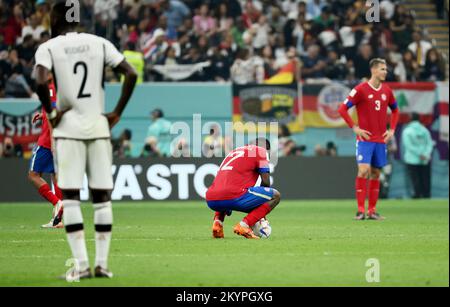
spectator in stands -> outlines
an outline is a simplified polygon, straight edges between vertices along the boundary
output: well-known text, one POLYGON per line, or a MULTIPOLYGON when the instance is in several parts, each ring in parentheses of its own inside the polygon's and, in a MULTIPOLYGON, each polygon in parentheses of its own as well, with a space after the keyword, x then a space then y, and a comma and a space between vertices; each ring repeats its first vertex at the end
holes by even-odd
POLYGON ((39 19, 37 14, 35 13, 29 17, 29 24, 24 27, 23 27, 21 35, 21 41, 23 41, 27 35, 31 35, 35 42, 39 42, 41 38, 41 34, 45 31, 46 31, 45 27, 39 23, 39 19))
POLYGON ((208 74, 207 80, 213 80, 217 82, 227 82, 230 78, 230 67, 231 65, 229 57, 226 51, 221 50, 219 47, 212 47, 212 54, 209 60, 211 63, 210 69, 208 70, 209 76, 208 74))
POLYGON ((131 141, 132 137, 132 131, 128 129, 123 130, 123 131, 118 139, 112 141, 113 145, 113 155, 120 158, 130 158, 131 156, 132 145, 131 141))
POLYGON ((426 60, 424 69, 422 74, 421 79, 425 81, 441 81, 445 80, 446 76, 445 69, 445 63, 442 58, 439 52, 436 48, 431 48, 428 52, 426 56, 426 60))
POLYGON ((349 76, 349 69, 346 64, 334 49, 331 49, 328 51, 327 64, 325 68, 325 74, 327 78, 335 80, 346 80, 349 76))
POLYGON ((370 77, 370 70, 369 63, 373 56, 373 52, 371 46, 368 44, 364 44, 360 46, 359 51, 354 61, 355 73, 355 77, 359 79, 368 78, 370 77))
POLYGON ((195 31, 197 35, 201 35, 205 34, 208 36, 212 35, 216 30, 216 23, 215 19, 210 16, 210 14, 208 4, 205 3, 201 5, 199 10, 199 14, 194 16, 193 21, 195 31))
MULTIPOLYGON (((138 51, 135 43, 131 41, 127 43, 127 48, 123 53, 123 54, 128 62, 136 71, 138 75, 137 84, 143 83, 144 79, 144 70, 145 66, 144 57, 142 53, 143 52, 138 51)), ((124 78, 122 75, 122 80, 123 82, 124 78)))
POLYGON ((321 0, 310 0, 308 1, 307 2, 306 9, 309 16, 313 19, 319 17, 322 12, 322 10, 325 6, 325 1, 321 0))
POLYGON ((47 0, 37 0, 36 3, 36 12, 38 20, 40 20, 40 24, 48 31, 50 31, 50 5, 47 0))
POLYGON ((5 96, 8 97, 28 98, 35 95, 27 81, 23 71, 25 71, 24 67, 19 59, 17 50, 14 49, 9 52, 9 55, 7 63, 4 67, 6 71, 7 79, 5 86, 5 96))
POLYGON ((317 45, 310 45, 307 50, 307 56, 302 58, 303 65, 302 70, 302 75, 304 79, 311 78, 321 78, 325 77, 325 73, 326 61, 320 55, 320 47, 317 45))
POLYGON ((232 19, 231 14, 229 11, 229 7, 227 3, 225 2, 221 2, 218 6, 215 13, 215 17, 218 23, 217 25, 218 31, 229 31, 231 28, 233 24, 233 17, 232 19))
POLYGON ((5 137, 3 141, 3 143, 0 149, 0 157, 10 158, 11 157, 23 157, 23 150, 21 145, 17 144, 15 145, 12 138, 10 137, 5 137))
POLYGON ((151 112, 152 124, 149 126, 147 134, 146 144, 150 146, 150 149, 154 149, 156 147, 157 151, 153 150, 151 152, 158 152, 162 156, 167 157, 171 157, 171 148, 172 136, 170 132, 171 126, 171 122, 165 119, 162 109, 156 109, 151 112), (156 146, 154 143, 156 140, 156 146))
POLYGON ((409 81, 414 82, 418 80, 420 72, 420 68, 415 58, 415 55, 409 50, 404 52, 402 57, 402 61, 398 63, 394 70, 394 73, 398 78, 400 82, 404 82, 409 81))
POLYGON ((408 45, 408 49, 415 55, 416 60, 420 67, 424 67, 425 65, 427 52, 432 48, 432 46, 430 42, 423 40, 421 31, 415 31, 412 35, 413 42, 408 45))
POLYGON ((236 59, 231 67, 231 77, 232 81, 238 84, 261 83, 264 79, 264 67, 262 59, 260 64, 252 57, 250 57, 250 53, 248 49, 240 49, 236 59))
POLYGON ((408 173, 412 181, 414 190, 413 198, 430 198, 430 185, 431 177, 430 179, 431 168, 430 163, 434 144, 429 131, 426 127, 421 124, 419 115, 416 113, 412 113, 411 122, 406 126, 402 132, 403 150, 404 148, 403 158, 408 170, 408 173))
POLYGON ((409 44, 412 40, 412 35, 414 28, 413 19, 411 14, 407 13, 405 8, 403 4, 399 3, 395 7, 394 15, 389 22, 391 32, 392 30, 393 39, 399 47, 400 51, 406 50, 409 44))
POLYGON ((34 62, 34 56, 36 48, 35 47, 35 42, 32 35, 30 34, 29 34, 25 36, 22 44, 18 46, 17 50, 19 59, 24 69, 24 75, 28 77, 29 76, 30 76, 33 68, 34 62))
MULTIPOLYGON (((177 28, 182 25, 184 18, 188 17, 191 13, 189 8, 181 1, 177 0, 163 0, 160 5, 163 12, 163 15, 167 17, 168 26, 169 32, 176 32, 177 28)), ((172 39, 175 37, 170 37, 168 38, 172 39)))
POLYGON ((210 158, 213 157, 223 157, 224 155, 224 139, 222 135, 221 130, 219 126, 215 124, 213 124, 210 128, 210 134, 204 139, 203 144, 203 153, 204 157, 210 158))

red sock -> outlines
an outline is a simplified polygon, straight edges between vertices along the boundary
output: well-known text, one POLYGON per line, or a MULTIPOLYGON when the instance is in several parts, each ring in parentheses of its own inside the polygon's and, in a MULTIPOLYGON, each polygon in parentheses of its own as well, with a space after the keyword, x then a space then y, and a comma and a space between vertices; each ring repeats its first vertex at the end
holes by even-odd
POLYGON ((54 180, 53 185, 56 197, 61 200, 63 199, 63 195, 61 190, 57 184, 56 180, 55 182, 54 180))
POLYGON ((358 212, 365 212, 365 203, 367 188, 367 179, 365 178, 357 177, 355 183, 356 197, 358 205, 358 212))
POLYGON ((54 207, 60 199, 54 195, 56 194, 53 194, 48 184, 45 184, 41 186, 38 191, 41 196, 51 203, 54 207))
POLYGON ((377 178, 376 180, 370 180, 369 183, 369 205, 368 209, 369 213, 370 214, 375 212, 376 205, 378 200, 380 187, 380 182, 377 178))
POLYGON ((270 206, 266 203, 251 211, 245 218, 244 216, 243 222, 244 222, 250 227, 254 226, 255 223, 266 216, 271 210, 270 206))
POLYGON ((224 212, 215 212, 214 220, 220 220, 218 221, 224 222, 225 217, 226 213, 224 212))

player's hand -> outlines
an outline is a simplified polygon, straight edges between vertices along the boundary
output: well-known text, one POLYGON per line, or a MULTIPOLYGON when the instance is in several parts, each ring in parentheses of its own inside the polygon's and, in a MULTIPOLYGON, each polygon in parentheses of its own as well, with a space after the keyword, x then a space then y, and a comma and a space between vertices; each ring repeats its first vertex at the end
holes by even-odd
POLYGON ((55 128, 60 122, 64 114, 70 110, 72 108, 68 108, 68 109, 62 111, 60 110, 57 111, 57 114, 55 118, 53 119, 49 119, 49 121, 51 125, 52 128, 55 128))
POLYGON ((35 113, 32 119, 32 124, 35 124, 38 120, 42 119, 42 113, 38 112, 36 113, 35 113))
POLYGON ((355 134, 361 137, 366 140, 369 140, 371 135, 372 134, 368 131, 362 129, 357 126, 354 126, 353 130, 355 134))
POLYGON ((114 127, 119 121, 120 120, 120 116, 116 113, 115 112, 111 112, 106 114, 105 115, 108 121, 110 128, 110 129, 114 127))
POLYGON ((393 137, 394 133, 395 132, 391 129, 387 130, 383 135, 383 137, 386 144, 392 137, 393 137))

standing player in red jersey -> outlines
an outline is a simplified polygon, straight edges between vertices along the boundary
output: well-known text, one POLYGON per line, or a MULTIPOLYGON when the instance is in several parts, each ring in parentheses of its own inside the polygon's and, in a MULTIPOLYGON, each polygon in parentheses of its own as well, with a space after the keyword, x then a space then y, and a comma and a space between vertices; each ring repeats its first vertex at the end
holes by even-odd
POLYGON ((384 83, 387 73, 387 65, 385 60, 380 58, 370 60, 371 77, 369 81, 360 84, 354 88, 339 109, 339 112, 350 128, 352 128, 357 136, 356 149, 356 155, 358 166, 358 173, 355 186, 358 209, 355 220, 363 220, 366 218, 365 213, 365 202, 367 191, 367 184, 369 201, 368 212, 368 219, 379 220, 385 219, 376 212, 376 205, 378 200, 380 183, 379 178, 381 170, 387 163, 387 149, 386 144, 394 134, 398 121, 399 113, 397 104, 392 90, 384 83), (358 118, 358 124, 356 126, 346 110, 354 106, 356 107, 358 118), (390 129, 386 129, 388 120, 387 111, 388 106, 392 112, 390 124, 390 129))
MULTIPOLYGON (((42 131, 37 143, 37 145, 33 152, 28 175, 29 179, 38 190, 39 194, 53 205, 54 208, 52 217, 49 223, 42 225, 43 228, 64 228, 61 219, 63 212, 62 197, 62 193, 57 184, 52 150, 51 130, 44 108, 41 113, 36 114, 33 118, 33 124, 39 120, 42 120, 42 131), (52 191, 49 184, 42 178, 43 173, 51 174, 51 178, 54 189, 54 194, 52 191)), ((49 90, 53 108, 56 108, 56 92, 55 87, 51 79, 49 81, 49 90)))
POLYGON ((215 211, 215 215, 212 230, 214 238, 223 238, 223 223, 226 215, 231 215, 232 210, 248 213, 241 222, 234 226, 234 233, 249 239, 260 239, 252 232, 252 227, 258 221, 263 218, 268 214, 277 206, 280 201, 281 196, 278 191, 270 187, 270 174, 267 150, 270 150, 270 144, 268 140, 260 138, 255 141, 255 145, 249 145, 237 148, 228 154, 221 164, 216 177, 211 186, 206 193, 206 200, 209 208, 215 211), (255 187, 255 185, 259 177, 261 177, 261 187, 255 187))

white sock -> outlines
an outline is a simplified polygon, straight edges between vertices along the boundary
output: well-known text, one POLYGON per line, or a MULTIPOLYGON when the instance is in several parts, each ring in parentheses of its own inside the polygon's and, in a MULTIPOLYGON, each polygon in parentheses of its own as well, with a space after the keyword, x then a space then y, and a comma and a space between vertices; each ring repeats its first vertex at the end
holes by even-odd
POLYGON ((96 246, 96 250, 95 267, 99 266, 106 269, 108 264, 108 259, 111 237, 111 232, 113 220, 112 205, 110 201, 109 202, 101 203, 94 204, 94 222, 96 231, 95 238, 96 246))
POLYGON ((86 270, 89 266, 89 262, 87 252, 85 241, 84 231, 83 224, 83 220, 79 201, 71 200, 64 200, 63 203, 64 208, 64 212, 63 217, 67 235, 69 245, 71 249, 73 257, 78 261, 80 271, 86 270))

